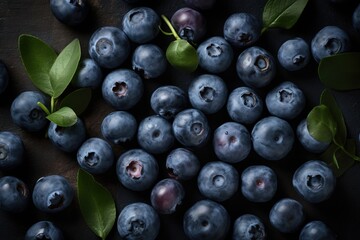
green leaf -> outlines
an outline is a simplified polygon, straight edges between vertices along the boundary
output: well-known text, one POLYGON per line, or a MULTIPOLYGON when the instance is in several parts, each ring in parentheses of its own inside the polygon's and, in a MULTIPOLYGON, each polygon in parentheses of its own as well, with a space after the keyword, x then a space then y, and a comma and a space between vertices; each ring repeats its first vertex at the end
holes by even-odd
POLYGON ((346 144, 347 136, 347 130, 343 115, 341 110, 336 101, 334 97, 329 90, 325 89, 322 93, 320 99, 320 103, 328 107, 337 125, 337 130, 335 136, 335 138, 336 142, 342 145, 346 144))
POLYGON ((69 94, 61 101, 60 108, 65 107, 69 107, 74 110, 77 116, 81 115, 86 109, 90 102, 92 94, 92 90, 89 88, 81 88, 74 91, 69 94))
POLYGON ((185 40, 181 39, 178 39, 172 42, 171 42, 167 49, 166 53, 166 57, 170 64, 175 68, 189 72, 192 72, 196 70, 198 65, 199 61, 196 49, 189 43, 185 40))
POLYGON ((262 32, 266 31, 269 28, 281 28, 290 29, 297 21, 302 13, 308 2, 308 0, 268 0, 264 8, 263 13, 263 27, 262 32))
POLYGON ((26 70, 29 77, 34 85, 40 90, 49 96, 53 96, 54 92, 50 82, 50 77, 49 73, 51 68, 57 57, 56 52, 49 46, 37 37, 31 35, 23 34, 19 36, 18 45, 22 62, 26 70))
POLYGON ((346 53, 341 53, 326 57, 321 60, 318 66, 318 74, 321 81, 326 87, 336 90, 342 91, 349 90, 360 89, 360 52, 348 52, 346 53))
POLYGON ((77 189, 78 199, 81 211, 85 221, 90 228, 95 234, 105 240, 111 230, 115 222, 116 216, 116 210, 115 203, 110 192, 94 179, 92 175, 81 169, 79 169, 77 177, 77 189))
POLYGON ((80 59, 81 55, 81 51, 80 44, 78 39, 74 39, 73 41, 64 48, 56 59, 54 63, 49 72, 51 84, 54 93, 53 96, 54 98, 58 98, 63 92, 70 83, 72 79, 76 72, 80 59))
POLYGON ((61 127, 69 127, 73 125, 77 122, 77 117, 76 113, 70 108, 68 107, 64 107, 52 113, 46 117, 49 120, 61 127))
POLYGON ((324 105, 318 105, 311 110, 307 117, 307 125, 310 135, 317 140, 323 142, 331 142, 335 135, 337 130, 337 127, 336 122, 333 117, 328 107, 324 105))

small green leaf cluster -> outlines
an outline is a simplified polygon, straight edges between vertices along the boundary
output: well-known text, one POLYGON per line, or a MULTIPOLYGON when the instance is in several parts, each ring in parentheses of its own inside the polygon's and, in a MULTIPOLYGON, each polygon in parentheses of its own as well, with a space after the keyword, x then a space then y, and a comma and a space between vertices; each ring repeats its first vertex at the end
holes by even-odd
POLYGON ((33 84, 42 92, 51 97, 51 106, 49 110, 44 104, 39 102, 38 104, 44 111, 47 115, 47 119, 62 127, 69 127, 76 123, 77 119, 77 115, 81 114, 86 109, 91 97, 91 89, 85 89, 77 90, 65 97, 59 105, 58 100, 70 83, 76 73, 81 56, 81 50, 79 40, 75 39, 64 48, 58 56, 54 49, 38 38, 34 36, 26 34, 19 35, 18 45, 22 62, 33 84))

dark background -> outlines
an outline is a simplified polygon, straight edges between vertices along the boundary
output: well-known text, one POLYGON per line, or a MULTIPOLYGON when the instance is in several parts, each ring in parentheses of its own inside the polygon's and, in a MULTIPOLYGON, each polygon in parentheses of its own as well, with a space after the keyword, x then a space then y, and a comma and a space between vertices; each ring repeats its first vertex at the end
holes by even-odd
MULTIPOLYGON (((17 39, 20 34, 25 33, 35 35, 59 51, 75 38, 79 38, 82 48, 82 58, 88 57, 87 47, 90 36, 100 26, 120 26, 122 16, 133 6, 151 6, 160 14, 165 14, 169 19, 178 8, 185 6, 183 1, 168 0, 146 1, 142 4, 130 5, 121 0, 89 0, 92 10, 88 22, 82 28, 71 28, 57 21, 50 11, 49 1, 39 0, 0 0, 0 58, 7 65, 11 78, 7 91, 0 96, 0 131, 13 131, 22 137, 26 150, 24 164, 14 171, 0 171, 0 176, 11 175, 16 176, 26 182, 31 191, 37 179, 44 175, 59 174, 65 176, 76 188, 76 175, 78 168, 75 154, 66 154, 57 149, 44 137, 44 133, 29 134, 12 123, 10 115, 10 105, 14 98, 20 93, 26 90, 35 90, 21 63, 17 46, 17 39)), ((297 140, 294 149, 286 158, 278 161, 267 161, 262 159, 253 152, 242 162, 234 165, 240 173, 249 165, 264 164, 273 168, 278 176, 279 184, 276 196, 268 203, 255 204, 248 201, 239 192, 229 200, 222 203, 230 213, 232 222, 242 214, 251 213, 260 217, 266 225, 269 239, 298 239, 299 230, 292 234, 282 234, 270 226, 268 215, 271 206, 278 200, 284 197, 289 197, 299 200, 304 206, 306 214, 306 222, 313 220, 322 220, 338 234, 339 239, 356 239, 360 234, 360 166, 356 164, 338 179, 336 190, 331 198, 319 204, 311 204, 303 200, 292 188, 291 179, 294 171, 301 163, 319 156, 305 152, 297 140)), ((334 4, 327 0, 311 0, 296 25, 290 30, 272 29, 263 34, 256 45, 263 47, 276 57, 277 50, 284 41, 293 37, 302 37, 309 43, 316 32, 326 25, 336 25, 346 30, 352 39, 354 52, 360 49, 360 34, 356 34, 351 24, 351 16, 357 4, 355 0, 344 4, 334 4)), ((76 197, 71 206, 63 212, 54 214, 46 214, 36 210, 32 203, 24 213, 12 214, 0 211, 0 238, 5 240, 22 239, 27 229, 36 222, 42 220, 51 220, 63 230, 66 239, 98 239, 85 224, 79 210, 76 197)), ((276 77, 271 85, 258 91, 263 98, 267 91, 281 82, 287 80, 295 82, 305 93, 307 102, 306 108, 300 116, 290 122, 295 129, 300 120, 304 118, 312 107, 319 103, 319 97, 323 87, 317 76, 317 63, 312 59, 310 63, 304 70, 296 72, 287 72, 278 65, 276 77)), ((260 19, 266 0, 233 0, 223 1, 219 0, 213 10, 204 12, 208 22, 207 36, 222 35, 222 27, 228 15, 237 12, 250 12, 260 19)), ((158 79, 144 80, 146 91, 140 103, 130 111, 139 121, 146 116, 154 114, 149 106, 149 100, 152 92, 156 87, 167 84, 175 84, 186 90, 189 83, 194 77, 204 72, 199 69, 194 73, 189 74, 176 70, 169 66, 165 74, 158 79)), ((182 217, 185 211, 198 200, 205 198, 198 193, 195 179, 183 183, 186 191, 186 197, 176 213, 171 215, 161 215, 161 228, 158 239, 186 239, 182 229, 182 217)), ((344 114, 350 137, 355 138, 359 149, 360 96, 358 91, 338 92, 332 91, 344 114)), ((143 192, 133 192, 122 187, 116 177, 114 167, 108 173, 95 177, 98 181, 105 185, 112 193, 117 205, 117 216, 126 204, 138 201, 150 203, 149 196, 150 190, 143 192)), ((101 136, 100 125, 103 118, 114 109, 104 103, 98 88, 95 92, 90 106, 82 117, 86 125, 88 136, 101 136)), ((234 63, 226 73, 219 74, 226 82, 230 90, 244 84, 237 78, 234 63)), ((225 108, 218 113, 207 117, 213 130, 224 122, 231 121, 225 108)), ((209 161, 216 160, 210 142, 206 147, 194 150, 202 163, 209 161)), ((165 50, 172 38, 161 34, 153 41, 165 50)), ((166 177, 164 170, 166 154, 156 155, 161 170, 159 180, 166 177)), ((123 150, 139 146, 135 141, 125 146, 113 146, 117 158, 123 150)), ((115 226, 107 239, 120 239, 115 226)), ((131 68, 128 60, 121 68, 131 68)), ((235 60, 242 49, 235 49, 235 60)), ((250 132, 253 126, 247 126, 250 132)), ((265 110, 263 116, 269 115, 265 110)))

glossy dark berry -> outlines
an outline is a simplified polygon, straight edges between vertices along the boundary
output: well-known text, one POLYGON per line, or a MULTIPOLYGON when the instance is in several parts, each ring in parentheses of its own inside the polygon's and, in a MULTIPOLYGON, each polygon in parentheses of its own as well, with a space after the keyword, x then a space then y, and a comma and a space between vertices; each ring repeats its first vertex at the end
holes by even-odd
POLYGON ((101 124, 101 132, 104 137, 109 141, 114 144, 120 144, 128 142, 134 139, 136 135, 138 126, 137 121, 134 116, 130 113, 125 111, 114 111, 106 115, 101 124))
POLYGON ((337 237, 335 233, 323 222, 319 220, 314 220, 312 221, 307 223, 302 229, 299 236, 299 240, 333 240, 337 239, 337 237))
POLYGON ((236 219, 234 223, 232 239, 237 240, 265 240, 267 237, 267 235, 264 223, 256 216, 252 214, 243 214, 236 219))
POLYGON ((81 61, 79 65, 78 69, 73 81, 72 82, 73 85, 80 88, 90 88, 95 89, 102 85, 101 84, 103 80, 103 75, 102 70, 96 61, 90 58, 86 58, 81 61))
POLYGON ((200 162, 196 155, 191 151, 187 149, 183 148, 176 148, 169 153, 166 159, 166 167, 169 177, 179 180, 188 180, 196 176, 200 169, 200 162))
POLYGON ((65 239, 63 235, 62 230, 57 227, 53 222, 49 221, 39 221, 30 226, 26 232, 24 240, 63 240, 65 239))
POLYGON ((10 212, 20 212, 24 211, 27 207, 30 199, 30 192, 27 185, 20 179, 16 177, 12 176, 5 176, 0 178, 0 209, 10 212))
POLYGON ((309 46, 305 40, 301 38, 297 37, 288 40, 283 43, 280 47, 277 54, 278 60, 282 67, 289 71, 295 71, 299 70, 303 68, 309 63, 311 56, 311 54, 309 46))
POLYGON ((88 0, 50 0, 50 7, 53 14, 59 21, 67 25, 72 26, 77 26, 83 23, 86 19, 89 13, 90 7, 87 1, 88 0))
POLYGON ((23 142, 21 138, 18 134, 11 132, 7 131, 3 131, 1 132, 0 133, 0 169, 12 169, 22 164, 24 155, 24 151, 25 151, 23 142))

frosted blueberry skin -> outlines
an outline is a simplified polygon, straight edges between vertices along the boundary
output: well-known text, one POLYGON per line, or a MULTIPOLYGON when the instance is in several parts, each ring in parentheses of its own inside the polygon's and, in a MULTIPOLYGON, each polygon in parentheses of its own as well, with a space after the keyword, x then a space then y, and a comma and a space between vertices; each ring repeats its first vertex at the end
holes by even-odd
POLYGON ((278 60, 282 67, 289 71, 296 71, 302 69, 306 66, 307 66, 311 58, 311 54, 309 45, 307 43, 304 39, 298 37, 287 40, 283 43, 278 50, 277 56, 278 60))
POLYGON ((218 76, 210 74, 204 74, 199 76, 192 80, 189 86, 188 90, 188 94, 191 105, 195 108, 201 111, 206 114, 213 114, 219 111, 225 104, 227 100, 228 94, 228 90, 226 84, 223 79, 218 76))
POLYGON ((78 150, 78 149, 81 145, 86 139, 86 130, 85 126, 83 122, 80 118, 78 118, 76 123, 73 125, 69 127, 61 127, 54 123, 55 122, 50 122, 47 133, 50 140, 53 145, 62 151, 67 152, 73 152, 78 150))
POLYGON ((203 69, 210 73, 220 73, 226 71, 230 66, 234 57, 232 46, 222 37, 218 36, 214 36, 209 38, 204 41, 198 46, 197 51, 199 59, 199 66, 203 69))
POLYGON ((135 106, 140 100, 143 94, 144 88, 143 83, 141 77, 132 70, 124 69, 118 69, 109 73, 105 78, 102 85, 102 95, 105 101, 111 106, 117 110, 128 110, 135 106))
POLYGON ((48 175, 38 179, 34 187, 32 194, 32 199, 35 206, 38 210, 48 213, 56 213, 64 210, 69 207, 74 197, 74 192, 72 187, 66 178, 60 175, 48 175))
POLYGON ((97 137, 93 137, 86 140, 80 147, 77 152, 77 161, 80 167, 90 173, 95 174, 102 174, 106 172, 110 169, 113 164, 114 160, 114 153, 112 148, 110 144, 104 140, 97 137))
POLYGON ((214 5, 216 1, 217 0, 184 0, 185 4, 188 6, 192 7, 196 9, 203 10, 207 10, 211 9, 214 5))
POLYGON ((249 154, 251 150, 252 144, 250 134, 246 127, 240 123, 232 122, 226 122, 218 127, 214 132, 213 141, 213 145, 214 151, 217 157, 221 160, 225 162, 232 163, 237 163, 243 161, 249 154))
POLYGON ((232 239, 235 240, 241 239, 242 240, 265 240, 267 237, 266 231, 265 227, 263 223, 257 216, 250 214, 244 214, 237 218, 234 223, 233 230, 232 239))
POLYGON ((299 240, 333 240, 337 239, 337 237, 331 229, 323 222, 318 220, 313 220, 315 221, 308 222, 302 229, 299 236, 299 240))
POLYGON ((253 144, 253 148, 257 154, 265 159, 270 160, 279 160, 285 157, 291 150, 293 146, 295 138, 293 130, 291 126, 287 121, 277 117, 273 116, 268 116, 258 121, 254 126, 251 133, 253 144))
POLYGON ((306 101, 305 96, 301 89, 295 84, 286 80, 268 92, 265 100, 268 111, 273 115, 281 118, 290 120, 295 118, 302 112, 305 107, 306 101))
POLYGON ((141 147, 146 151, 153 154, 159 154, 167 152, 173 145, 175 141, 175 138, 172 132, 172 127, 170 122, 164 118, 160 116, 156 115, 152 115, 143 119, 140 123, 138 128, 137 137, 138 142, 141 147))
POLYGON ((130 10, 123 16, 122 23, 122 28, 125 33, 132 42, 139 44, 143 44, 149 42, 154 39, 158 35, 159 31, 159 27, 161 23, 159 15, 151 8, 147 7, 135 7, 130 10))
POLYGON ((15 133, 7 131, 1 131, 0 134, 0 170, 13 169, 21 165, 23 161, 24 151, 25 151, 23 142, 20 136, 15 133))
POLYGON ((261 25, 258 19, 253 15, 249 13, 245 13, 235 13, 229 16, 226 20, 224 24, 223 30, 224 38, 231 44, 236 47, 246 47, 251 45, 255 43, 259 39, 261 31, 261 25))
POLYGON ((309 131, 308 130, 307 123, 306 119, 303 119, 298 125, 296 129, 296 134, 299 141, 304 148, 308 151, 312 153, 321 153, 325 151, 329 146, 331 142, 322 142, 318 141, 310 135, 309 131))
POLYGON ((30 199, 30 193, 27 185, 20 179, 16 177, 10 176, 5 176, 0 178, 0 209, 5 210, 3 211, 18 213, 24 211, 27 207, 29 203, 30 199))
POLYGON ((200 200, 191 206, 185 213, 183 219, 183 225, 184 231, 187 237, 192 240, 220 240, 225 238, 230 228, 231 221, 228 213, 226 209, 220 204, 211 200, 200 200))
POLYGON ((98 65, 96 61, 90 58, 86 58, 81 61, 75 77, 73 81, 72 82, 73 85, 80 88, 88 88, 95 89, 102 85, 101 84, 103 80, 103 75, 101 67, 98 65))
POLYGON ((86 19, 89 13, 90 7, 87 1, 85 0, 50 0, 50 7, 51 11, 56 18, 61 22, 67 25, 72 26, 78 26, 83 23, 86 19))
POLYGON ((241 176, 241 191, 245 198, 252 202, 267 202, 271 200, 274 196, 277 190, 277 177, 275 172, 271 168, 264 165, 255 165, 247 167, 242 173, 241 176))
POLYGON ((152 94, 150 101, 151 107, 154 112, 167 119, 173 119, 177 113, 185 109, 188 103, 187 95, 183 90, 176 86, 171 85, 159 86, 152 94))
POLYGON ((350 49, 350 38, 348 34, 342 29, 336 26, 326 26, 318 31, 313 38, 311 42, 311 51, 314 58, 319 63, 321 59, 326 57, 351 50, 350 49))
POLYGON ((130 53, 130 44, 129 40, 124 32, 120 29, 115 27, 109 26, 105 26, 97 29, 90 37, 88 51, 91 58, 95 60, 97 64, 101 67, 109 69, 113 69, 118 67, 126 60, 130 53))
POLYGON ((48 109, 50 104, 48 98, 43 94, 37 91, 26 91, 19 94, 13 101, 11 105, 11 109, 10 110, 12 119, 15 124, 25 130, 31 132, 38 132, 44 129, 47 125, 49 121, 46 119, 46 115, 44 111, 39 107, 37 103, 40 102, 44 104, 48 109))
POLYGON ((352 24, 354 29, 359 33, 360 33, 360 4, 358 4, 353 13, 352 18, 352 24))
POLYGON ((137 121, 134 116, 130 113, 125 111, 115 111, 111 112, 105 116, 101 124, 101 132, 105 139, 109 141, 114 144, 120 144, 128 142, 134 139, 136 135, 138 126, 137 121))
POLYGON ((157 183, 155 185, 152 189, 150 197, 151 204, 156 211, 161 214, 170 214, 175 213, 176 209, 182 202, 185 196, 185 191, 181 183, 175 179, 169 178, 161 180, 157 183))
POLYGON ((64 240, 64 237, 62 231, 55 225, 50 221, 39 221, 32 225, 26 232, 24 240, 36 240, 40 239, 53 240, 64 240))
POLYGON ((135 202, 128 205, 123 208, 120 213, 117 220, 117 228, 118 232, 122 239, 131 240, 139 240, 144 239, 151 240, 155 240, 159 233, 160 229, 160 220, 158 215, 156 211, 148 204, 139 202, 135 202))
POLYGON ((166 159, 166 167, 169 177, 173 178, 177 180, 189 180, 195 177, 199 171, 201 166, 201 164, 199 160, 195 154, 191 151, 187 149, 183 148, 176 148, 169 153, 166 159))
POLYGON ((191 109, 186 109, 178 113, 175 117, 172 126, 173 132, 175 137, 183 146, 188 147, 201 147, 205 145, 210 137, 210 127, 207 119, 205 115, 201 111, 196 109, 190 108, 191 109))
POLYGON ((5 92, 6 89, 8 85, 9 79, 9 74, 6 66, 0 59, 0 95, 4 92, 5 92))
POLYGON ((257 46, 253 46, 242 51, 238 57, 236 64, 236 68, 237 74, 241 81, 242 81, 249 87, 259 88, 264 87, 270 84, 274 78, 276 73, 276 65, 274 57, 270 53, 264 49, 257 46))
POLYGON ((251 88, 247 87, 238 87, 233 90, 230 94, 228 98, 226 108, 227 106, 227 111, 229 115, 232 120, 244 124, 252 124, 256 122, 260 117, 263 112, 263 101, 259 95, 251 88))
POLYGON ((236 169, 231 165, 227 163, 219 161, 209 162, 202 167, 199 173, 197 181, 198 187, 202 195, 210 199, 215 201, 220 202, 230 199, 235 193, 238 189, 239 181, 239 175, 236 169))
POLYGON ((333 172, 331 168, 324 162, 319 160, 311 160, 304 163, 294 172, 293 176, 292 183, 297 192, 306 200, 312 203, 317 203, 322 202, 330 198, 334 191, 336 186, 336 177, 333 172))
POLYGON ((117 161, 116 168, 116 173, 118 178, 122 185, 131 190, 136 191, 143 191, 148 189, 152 187, 156 180, 158 176, 159 171, 159 167, 157 162, 155 158, 150 154, 141 149, 131 149, 121 154, 117 161))
POLYGON ((270 211, 269 217, 271 225, 279 231, 283 233, 290 233, 295 231, 299 229, 305 218, 303 207, 297 200, 289 198, 283 198, 274 204, 270 211))

